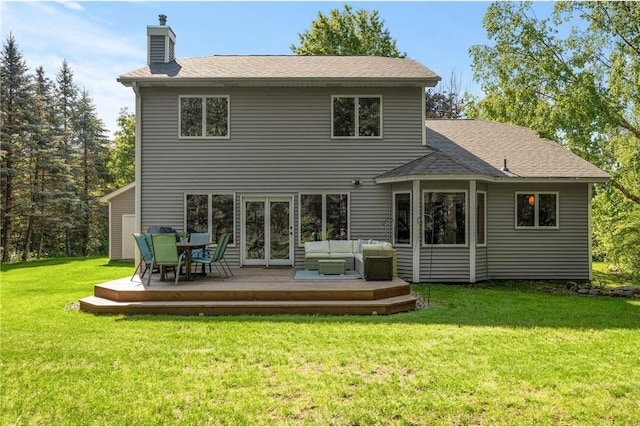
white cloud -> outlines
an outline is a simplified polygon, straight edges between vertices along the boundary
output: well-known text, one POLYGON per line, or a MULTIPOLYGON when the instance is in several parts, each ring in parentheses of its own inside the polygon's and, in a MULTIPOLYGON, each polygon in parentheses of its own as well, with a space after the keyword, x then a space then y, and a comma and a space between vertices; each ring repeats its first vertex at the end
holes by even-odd
POLYGON ((116 119, 121 108, 126 107, 133 112, 134 104, 134 96, 131 90, 124 87, 115 81, 117 76, 139 67, 146 56, 146 38, 118 32, 115 25, 111 25, 101 17, 92 16, 83 5, 73 1, 63 1, 55 3, 42 2, 26 3, 11 3, 2 5, 2 15, 3 19, 2 32, 3 40, 10 31, 15 38, 27 64, 32 70, 42 65, 47 76, 54 79, 62 64, 63 60, 67 60, 74 74, 76 84, 82 89, 86 89, 96 105, 99 116, 104 122, 107 129, 111 132, 117 130, 116 119))

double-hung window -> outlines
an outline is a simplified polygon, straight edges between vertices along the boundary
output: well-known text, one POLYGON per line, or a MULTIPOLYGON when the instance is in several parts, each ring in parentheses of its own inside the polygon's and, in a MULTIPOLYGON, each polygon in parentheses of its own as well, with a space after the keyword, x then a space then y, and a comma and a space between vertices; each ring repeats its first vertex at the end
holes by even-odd
POLYGON ((466 244, 466 192, 450 191, 425 191, 423 194, 423 203, 424 207, 423 220, 423 226, 424 234, 423 243, 427 245, 462 245, 466 244))
POLYGON ((364 95, 360 96, 342 95, 337 95, 332 97, 332 138, 380 138, 382 135, 382 97, 375 95, 364 95))
POLYGON ((229 96, 179 96, 179 134, 180 138, 229 138, 229 96))
POLYGON ((516 228, 558 228, 559 222, 559 213, 558 192, 516 192, 516 228))
POLYGON ((210 233, 212 242, 216 243, 223 233, 230 233, 231 235, 229 242, 231 246, 234 242, 234 215, 235 209, 234 202, 235 198, 233 194, 187 194, 185 202, 185 228, 189 233, 196 232, 206 232, 210 233))
POLYGON ((303 244, 308 241, 325 240, 347 240, 349 235, 349 194, 301 194, 299 199, 300 225, 300 243, 303 244))

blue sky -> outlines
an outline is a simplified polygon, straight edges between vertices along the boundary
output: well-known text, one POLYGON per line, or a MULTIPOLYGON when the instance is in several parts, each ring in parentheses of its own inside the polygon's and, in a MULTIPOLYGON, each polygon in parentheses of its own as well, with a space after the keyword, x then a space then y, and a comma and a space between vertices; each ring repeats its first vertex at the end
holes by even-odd
MULTIPOLYGON (((168 16, 168 23, 177 35, 176 57, 205 56, 215 54, 291 54, 290 45, 299 43, 298 34, 308 29, 319 12, 326 14, 333 8, 341 8, 345 2, 252 2, 244 1, 152 2, 146 1, 92 2, 86 1, 34 2, 0 1, 1 32, 3 45, 9 33, 13 34, 29 68, 44 66, 47 77, 54 78, 64 59, 68 61, 79 86, 88 90, 107 129, 114 131, 119 110, 124 107, 134 112, 134 96, 132 91, 117 83, 116 77, 146 64, 146 26, 158 24, 158 14, 163 13, 168 16)), ((357 2, 346 2, 356 9, 378 10, 399 49, 431 69, 447 80, 453 71, 461 80, 461 89, 479 94, 478 84, 473 83, 468 50, 471 45, 488 43, 481 21, 490 2, 439 2, 435 1, 387 2, 357 2)))

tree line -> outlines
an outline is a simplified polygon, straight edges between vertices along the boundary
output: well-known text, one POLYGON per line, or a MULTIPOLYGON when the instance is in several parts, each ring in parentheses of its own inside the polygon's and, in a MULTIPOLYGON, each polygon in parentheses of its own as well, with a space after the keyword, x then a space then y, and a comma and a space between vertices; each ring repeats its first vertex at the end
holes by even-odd
POLYGON ((0 217, 0 244, 2 261, 26 260, 34 257, 81 256, 106 253, 108 245, 108 227, 107 208, 99 202, 99 198, 112 189, 117 181, 113 176, 117 169, 110 170, 108 164, 114 162, 109 149, 110 142, 103 123, 98 116, 92 99, 87 91, 78 87, 69 64, 65 60, 53 79, 47 76, 41 65, 31 74, 13 35, 9 35, 3 45, 0 60, 0 109, 1 113, 0 136, 0 190, 1 194, 0 217))

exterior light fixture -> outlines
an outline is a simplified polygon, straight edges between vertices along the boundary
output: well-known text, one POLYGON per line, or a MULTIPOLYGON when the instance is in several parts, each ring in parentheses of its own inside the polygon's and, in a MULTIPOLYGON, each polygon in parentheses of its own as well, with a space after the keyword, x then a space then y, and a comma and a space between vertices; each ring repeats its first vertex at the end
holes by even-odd
POLYGON ((530 205, 534 205, 535 203, 535 196, 533 195, 529 195, 528 200, 528 204, 530 205))

